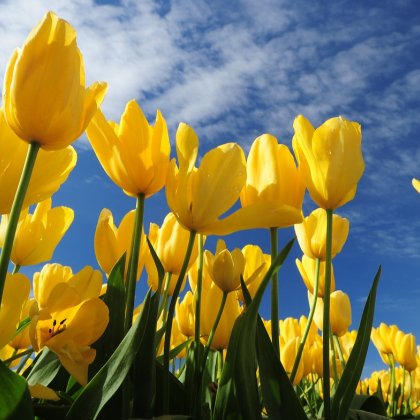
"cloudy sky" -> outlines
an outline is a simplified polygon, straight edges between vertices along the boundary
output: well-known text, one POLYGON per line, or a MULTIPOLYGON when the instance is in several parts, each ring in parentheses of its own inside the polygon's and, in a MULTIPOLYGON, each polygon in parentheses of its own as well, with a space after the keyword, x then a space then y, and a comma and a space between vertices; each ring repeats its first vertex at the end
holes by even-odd
MULTIPOLYGON (((332 116, 340 115, 362 123, 363 147, 366 169, 355 200, 341 208, 338 213, 349 218, 351 226, 348 242, 334 264, 337 286, 349 294, 353 305, 353 328, 357 328, 364 302, 378 265, 382 263, 383 275, 379 289, 375 322, 396 323, 403 331, 415 333, 419 339, 418 307, 420 300, 420 197, 411 186, 412 177, 420 178, 420 60, 420 8, 415 1, 360 1, 310 2, 285 0, 235 1, 228 2, 143 0, 139 1, 47 0, 2 0, 0 4, 0 74, 1 78, 12 51, 23 43, 30 30, 48 10, 53 10, 76 28, 80 47, 84 56, 88 83, 104 79, 110 86, 102 108, 108 118, 118 120, 127 101, 135 97, 151 121, 158 107, 168 121, 172 142, 179 121, 184 121, 193 126, 200 138, 200 154, 219 144, 232 141, 240 143, 246 153, 255 137, 268 132, 290 146, 294 116, 303 113, 316 127, 332 116)), ((87 264, 97 266, 93 250, 93 237, 98 215, 103 206, 111 209, 117 221, 136 204, 109 182, 92 152, 86 138, 82 137, 76 144, 79 155, 78 165, 67 183, 54 199, 54 203, 70 206, 76 210, 75 222, 57 251, 54 260, 78 270, 87 264)), ((299 316, 307 312, 306 293, 294 263, 301 254, 297 246, 281 274, 280 317, 299 316)), ((257 242, 269 253, 268 232, 239 233, 227 238, 229 248, 257 242)), ((146 202, 146 226, 151 220, 160 224, 167 210, 164 195, 160 194, 146 202)), ((294 234, 290 229, 280 233, 282 244, 294 234)), ((369 366, 382 366, 370 351, 369 366)), ((307 214, 314 206, 308 197, 304 209, 307 214)))

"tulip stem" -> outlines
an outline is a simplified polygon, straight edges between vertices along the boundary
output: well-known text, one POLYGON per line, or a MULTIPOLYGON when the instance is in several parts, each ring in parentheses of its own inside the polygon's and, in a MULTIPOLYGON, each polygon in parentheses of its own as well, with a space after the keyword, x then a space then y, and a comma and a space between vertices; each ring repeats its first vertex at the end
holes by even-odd
POLYGON ((9 221, 6 232, 3 246, 0 258, 0 302, 1 304, 4 286, 6 279, 9 262, 18 223, 24 200, 29 184, 38 152, 40 148, 40 144, 35 142, 30 142, 26 158, 19 183, 17 188, 9 217, 9 221))
POLYGON ((126 280, 126 307, 125 330, 126 334, 132 325, 133 312, 134 310, 135 294, 140 247, 143 223, 145 194, 141 193, 137 197, 135 217, 135 222, 133 230, 130 253, 130 258, 128 268, 128 272, 126 280))
POLYGON ((163 313, 162 319, 164 323, 167 315, 168 307, 169 288, 171 280, 172 274, 173 273, 166 272, 165 275, 165 281, 163 295, 161 305, 158 312, 158 317, 163 313))
POLYGON ((194 412, 197 418, 199 418, 201 403, 201 384, 202 372, 200 364, 200 335, 201 301, 202 289, 203 271, 204 249, 204 238, 202 234, 198 234, 198 266, 197 281, 195 297, 195 332, 194 339, 195 337, 194 354, 194 387, 195 397, 193 402, 194 408, 194 412))
POLYGON ((315 311, 318 295, 319 283, 320 265, 320 261, 318 257, 316 260, 316 271, 314 287, 313 294, 313 298, 304 333, 301 339, 296 357, 290 377, 292 385, 295 378, 300 361, 307 338, 308 337, 313 318, 315 311))
POLYGON ((396 415, 396 411, 395 390, 396 386, 395 369, 395 362, 394 357, 392 354, 388 354, 391 370, 391 405, 390 403, 391 411, 391 417, 393 417, 396 415))
POLYGON ((12 274, 15 274, 19 272, 21 266, 19 264, 15 264, 13 269, 12 274))
POLYGON ((330 334, 330 303, 331 281, 331 271, 332 249, 332 233, 333 226, 332 222, 333 214, 333 210, 326 210, 327 220, 326 245, 325 279, 324 286, 324 299, 323 322, 323 385, 324 407, 324 414, 325 420, 331 420, 330 397, 330 369, 329 365, 330 357, 330 343, 329 338, 330 334))
POLYGON ((164 368, 163 393, 163 414, 169 414, 169 403, 170 399, 169 390, 169 382, 170 378, 169 363, 170 341, 171 337, 172 325, 175 309, 177 299, 179 295, 182 284, 187 271, 190 258, 192 253, 196 232, 194 231, 190 231, 189 241, 187 247, 186 253, 177 282, 176 283, 173 294, 171 298, 166 325, 164 345, 164 368))
MULTIPOLYGON (((271 279, 271 330, 272 340, 273 346, 276 354, 280 359, 279 330, 279 311, 278 304, 279 306, 278 289, 278 272, 275 272, 271 279)), ((271 256, 271 261, 273 262, 277 256, 278 250, 278 231, 277 227, 271 227, 270 230, 271 256)))
POLYGON ((339 377, 338 379, 338 374, 336 360, 335 349, 331 325, 330 323, 329 337, 330 353, 332 369, 333 369, 333 377, 334 381, 333 386, 333 390, 335 393, 336 386, 337 388, 339 377))
POLYGON ((208 356, 213 339, 221 318, 226 302, 228 294, 227 292, 223 292, 223 294, 220 306, 217 314, 215 320, 214 324, 211 330, 205 347, 203 361, 201 368, 201 373, 204 371, 206 360, 208 356))
POLYGON ((335 345, 336 349, 337 347, 337 351, 343 370, 344 370, 346 364, 345 361, 343 354, 338 336, 334 334, 333 337, 335 345))
POLYGON ((6 365, 8 365, 13 361, 22 357, 29 354, 29 355, 33 353, 33 349, 32 347, 20 353, 17 353, 17 351, 14 355, 7 359, 3 361, 6 365))

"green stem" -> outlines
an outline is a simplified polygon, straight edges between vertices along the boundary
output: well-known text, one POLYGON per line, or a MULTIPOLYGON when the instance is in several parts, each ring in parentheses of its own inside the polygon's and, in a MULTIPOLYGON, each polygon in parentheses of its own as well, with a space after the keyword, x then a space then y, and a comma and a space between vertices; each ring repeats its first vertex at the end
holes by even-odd
POLYGON ((330 325, 329 338, 330 351, 331 363, 333 371, 333 376, 334 380, 333 389, 334 393, 338 383, 339 379, 338 376, 336 360, 335 348, 333 339, 333 335, 331 327, 331 323, 330 325))
POLYGON ((333 227, 332 223, 333 215, 333 210, 326 210, 327 218, 326 247, 325 277, 324 296, 323 327, 323 385, 324 407, 324 414, 325 420, 331 420, 330 397, 330 372, 329 363, 330 357, 329 352, 330 310, 331 275, 332 247, 332 233, 333 227))
POLYGON ((304 333, 301 339, 296 357, 290 377, 291 384, 294 381, 300 361, 307 338, 308 337, 313 318, 315 311, 318 295, 319 284, 320 262, 319 257, 316 260, 316 270, 314 287, 313 294, 313 298, 304 333))
MULTIPOLYGON (((275 272, 271 279, 271 330, 272 340, 273 346, 276 354, 280 359, 279 330, 279 311, 278 304, 279 306, 278 291, 278 272, 275 272)), ((272 262, 276 258, 278 251, 278 231, 277 227, 271 227, 270 230, 271 258, 272 262)))
POLYGON ((406 371, 404 367, 402 367, 403 371, 402 379, 401 394, 401 398, 400 415, 404 414, 404 403, 405 379, 406 371))
POLYGON ((17 264, 15 264, 13 269, 12 274, 15 274, 19 272, 21 266, 17 264))
POLYGON ((159 318, 163 310, 163 315, 162 317, 163 323, 166 318, 168 309, 168 305, 169 287, 172 275, 172 273, 166 272, 165 275, 164 293, 163 294, 161 305, 158 312, 158 318, 159 318))
POLYGON ((127 292, 126 301, 125 334, 130 329, 132 322, 135 299, 135 294, 140 247, 142 230, 143 226, 144 208, 145 195, 142 193, 137 196, 137 199, 135 217, 135 222, 133 230, 131 245, 130 256, 126 281, 126 290, 127 292))
POLYGON ((29 358, 31 357, 32 353, 32 351, 25 356, 23 357, 21 362, 16 371, 17 374, 19 374, 23 368, 24 368, 29 358))
POLYGON ((197 417, 199 417, 201 408, 201 380, 202 376, 200 364, 200 329, 201 307, 202 284, 203 278, 204 243, 204 238, 202 234, 198 234, 198 266, 197 281, 195 297, 195 327, 194 334, 195 332, 194 359, 194 384, 193 388, 195 393, 195 397, 193 402, 194 406, 193 411, 197 417))
POLYGON ((196 232, 194 231, 190 231, 189 241, 187 247, 186 253, 177 282, 175 286, 174 292, 171 298, 166 325, 165 333, 164 348, 164 378, 162 390, 163 392, 163 414, 169 414, 169 381, 170 379, 169 362, 170 342, 173 318, 177 299, 179 295, 182 284, 187 271, 190 258, 192 253, 196 232))
POLYGON ((8 365, 13 361, 22 357, 23 356, 30 354, 32 354, 34 350, 32 349, 34 348, 30 348, 22 352, 18 353, 15 350, 15 353, 9 358, 3 361, 6 365, 8 365))
POLYGON ((32 142, 29 146, 26 158, 19 183, 16 192, 9 217, 9 219, 2 250, 0 258, 0 303, 1 301, 5 282, 11 253, 18 223, 24 200, 28 187, 35 163, 40 146, 37 142, 32 142))
POLYGON ((335 342, 335 347, 337 350, 338 355, 340 360, 341 365, 344 371, 344 369, 346 364, 345 361, 341 347, 341 345, 338 336, 334 334, 333 336, 334 344, 335 342))
POLYGON ((391 411, 391 415, 393 418, 396 414, 395 390, 395 385, 396 387, 395 380, 395 363, 394 358, 392 354, 388 354, 389 362, 390 360, 391 376, 391 405, 390 403, 391 411))
POLYGON ((223 369, 224 364, 223 353, 223 349, 220 349, 219 351, 218 349, 217 367, 217 381, 219 381, 221 377, 223 369))
POLYGON ((203 361, 200 371, 203 372, 205 367, 207 357, 216 331, 222 315, 224 309, 228 294, 227 292, 223 292, 223 294, 220 306, 217 314, 215 320, 214 324, 211 330, 205 347, 203 361))

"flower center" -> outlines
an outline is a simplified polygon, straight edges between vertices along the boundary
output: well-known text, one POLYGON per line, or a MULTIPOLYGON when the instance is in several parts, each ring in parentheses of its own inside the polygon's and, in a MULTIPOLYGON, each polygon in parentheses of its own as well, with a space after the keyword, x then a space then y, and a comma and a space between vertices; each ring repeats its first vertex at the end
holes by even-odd
POLYGON ((61 320, 57 326, 57 320, 54 319, 53 321, 52 328, 49 328, 49 333, 51 336, 52 337, 61 333, 66 329, 66 323, 65 325, 66 319, 61 320))

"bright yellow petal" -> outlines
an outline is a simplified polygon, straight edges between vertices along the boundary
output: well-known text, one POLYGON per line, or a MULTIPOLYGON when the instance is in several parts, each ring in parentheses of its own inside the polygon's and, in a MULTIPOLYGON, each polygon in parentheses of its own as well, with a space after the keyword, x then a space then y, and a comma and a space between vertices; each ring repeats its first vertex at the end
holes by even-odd
POLYGON ((412 183, 413 187, 417 190, 416 191, 420 193, 420 181, 414 178, 412 179, 412 183))
POLYGON ((50 388, 40 384, 37 384, 33 385, 28 385, 30 394, 32 398, 34 398, 53 401, 58 401, 61 399, 60 398, 53 389, 50 388))

